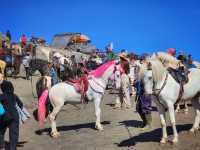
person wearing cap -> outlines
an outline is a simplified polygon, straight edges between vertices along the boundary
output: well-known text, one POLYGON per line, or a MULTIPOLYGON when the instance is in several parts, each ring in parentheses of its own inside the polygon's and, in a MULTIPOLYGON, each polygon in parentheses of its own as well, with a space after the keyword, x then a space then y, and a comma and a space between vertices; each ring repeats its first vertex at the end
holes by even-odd
POLYGON ((168 48, 167 51, 168 54, 175 57, 176 53, 176 49, 174 48, 168 48))
POLYGON ((131 108, 130 91, 130 80, 128 75, 130 72, 129 62, 126 54, 124 53, 122 53, 119 55, 120 59, 120 64, 121 80, 121 87, 119 91, 119 95, 117 96, 116 101, 115 108, 120 108, 120 107, 128 109, 131 108))

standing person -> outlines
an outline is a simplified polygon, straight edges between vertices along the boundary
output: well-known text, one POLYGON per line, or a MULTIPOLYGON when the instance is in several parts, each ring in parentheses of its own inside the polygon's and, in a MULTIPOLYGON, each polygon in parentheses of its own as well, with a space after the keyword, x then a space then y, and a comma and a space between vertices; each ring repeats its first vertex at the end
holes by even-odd
POLYGON ((52 80, 51 84, 52 83, 51 87, 52 86, 58 83, 59 81, 56 69, 53 64, 54 63, 49 63, 48 65, 50 73, 49 71, 50 78, 51 76, 51 82, 52 80))
POLYGON ((23 58, 22 62, 24 66, 26 74, 26 80, 29 80, 30 74, 30 65, 31 57, 30 52, 27 52, 25 56, 23 58))
POLYGON ((113 43, 112 42, 110 43, 106 46, 106 50, 107 58, 108 61, 111 60, 115 59, 116 57, 115 53, 113 51, 113 43))
POLYGON ((23 34, 20 38, 20 43, 22 48, 26 48, 25 47, 27 43, 27 38, 25 34, 23 34))
POLYGON ((1 123, 0 134, 0 148, 3 148, 4 146, 4 136, 7 128, 9 128, 9 133, 10 149, 8 150, 16 150, 17 148, 17 144, 19 137, 19 116, 18 112, 16 108, 16 103, 21 109, 23 108, 23 104, 22 103, 18 97, 18 96, 14 94, 14 88, 11 82, 9 81, 5 81, 5 79, 1 85, 1 89, 3 93, 4 94, 0 95, 0 101, 3 106, 4 107, 6 112, 8 112, 12 118, 12 122, 8 123, 10 124, 5 124, 5 122, 1 123))
MULTIPOLYGON (((144 86, 142 81, 138 80, 135 85, 136 87, 136 109, 140 116, 143 122, 142 129, 142 130, 146 130, 151 128, 152 121, 152 117, 151 113, 152 109, 152 102, 151 97, 148 96, 144 94, 144 86)), ((142 55, 140 58, 140 62, 141 64, 145 63, 147 55, 146 57, 146 55, 142 55)))
POLYGON ((131 95, 134 95, 135 94, 135 90, 134 85, 136 78, 137 80, 137 75, 136 77, 138 70, 138 66, 136 61, 137 57, 135 54, 131 53, 129 56, 130 64, 130 73, 129 73, 131 88, 130 87, 131 91, 131 95))
POLYGON ((193 63, 193 59, 191 54, 189 54, 187 60, 188 69, 193 68, 197 68, 193 63))
POLYGON ((117 96, 116 101, 115 108, 120 108, 120 107, 128 109, 131 107, 130 94, 130 80, 128 75, 130 71, 129 64, 126 54, 122 53, 121 55, 120 53, 120 66, 121 82, 121 86, 119 90, 119 95, 117 96))
POLYGON ((78 70, 77 71, 78 67, 78 66, 75 55, 72 55, 71 58, 71 68, 69 68, 73 71, 71 72, 72 74, 72 78, 75 78, 73 79, 77 78, 77 74, 78 70))

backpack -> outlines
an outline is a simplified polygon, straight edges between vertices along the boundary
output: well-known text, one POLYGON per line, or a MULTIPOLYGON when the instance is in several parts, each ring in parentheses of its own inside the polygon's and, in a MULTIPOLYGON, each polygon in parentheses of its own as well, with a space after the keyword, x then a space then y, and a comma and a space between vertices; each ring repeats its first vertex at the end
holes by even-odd
POLYGON ((4 128, 10 124, 10 122, 11 124, 14 119, 12 115, 7 111, 6 111, 4 107, 0 102, 0 120, 1 124, 0 125, 0 129, 4 128))
POLYGON ((5 114, 5 110, 2 104, 0 102, 0 116, 4 115, 5 114))

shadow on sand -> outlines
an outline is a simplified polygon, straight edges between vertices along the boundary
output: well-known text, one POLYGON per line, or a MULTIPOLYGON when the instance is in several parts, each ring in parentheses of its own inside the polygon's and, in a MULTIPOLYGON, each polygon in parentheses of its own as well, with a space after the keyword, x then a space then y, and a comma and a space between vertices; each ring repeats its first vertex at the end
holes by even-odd
MULTIPOLYGON (((134 146, 138 143, 143 142, 154 142, 158 143, 160 140, 162 133, 162 129, 160 128, 147 132, 143 133, 140 134, 130 138, 122 141, 119 143, 114 143, 119 147, 127 147, 134 146)), ((190 124, 187 124, 183 125, 177 125, 177 128, 178 132, 186 131, 190 129, 192 125, 190 124)), ((167 129, 168 135, 172 135, 173 134, 172 131, 171 127, 167 127, 167 129)), ((131 125, 132 127, 132 123, 131 123, 127 121, 125 121, 124 125, 130 126, 131 125)))
POLYGON ((137 128, 142 126, 143 124, 143 122, 142 121, 134 120, 124 120, 126 121, 119 122, 120 126, 130 127, 134 127, 137 128))
MULTIPOLYGON (((61 126, 57 127, 58 131, 67 131, 74 130, 78 132, 80 129, 89 128, 96 130, 95 127, 95 123, 93 122, 94 123, 89 123, 81 124, 66 126, 61 126)), ((34 132, 38 135, 43 135, 41 134, 46 133, 50 134, 51 130, 51 128, 44 128, 46 129, 41 129, 34 132)), ((106 125, 111 124, 110 121, 105 121, 101 122, 103 124, 101 125, 106 125)))

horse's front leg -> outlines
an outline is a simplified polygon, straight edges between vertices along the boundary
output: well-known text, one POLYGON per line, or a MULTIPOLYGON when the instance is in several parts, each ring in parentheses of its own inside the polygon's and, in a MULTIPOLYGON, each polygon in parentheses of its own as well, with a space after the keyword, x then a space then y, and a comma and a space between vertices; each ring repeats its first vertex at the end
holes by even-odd
POLYGON ((62 105, 54 106, 52 113, 51 112, 49 116, 51 123, 51 136, 54 138, 56 138, 60 136, 60 134, 57 130, 56 124, 56 120, 55 120, 58 113, 63 105, 64 104, 60 104, 62 105))
POLYGON ((163 111, 159 112, 160 114, 160 118, 162 129, 162 137, 160 141, 161 144, 165 144, 166 143, 168 138, 166 124, 165 116, 165 112, 163 111))
POLYGON ((95 127, 96 129, 101 131, 102 129, 103 131, 103 126, 102 126, 100 121, 101 113, 101 108, 100 107, 102 96, 101 94, 96 94, 97 97, 95 98, 94 102, 95 106, 95 110, 96 120, 95 127))
POLYGON ((177 143, 178 141, 178 135, 176 127, 175 115, 174 106, 173 104, 169 104, 168 107, 169 114, 170 120, 172 127, 174 136, 172 140, 173 143, 177 143))
POLYGON ((159 100, 156 100, 155 103, 156 103, 160 118, 160 120, 162 128, 162 137, 160 141, 161 144, 165 144, 166 143, 168 138, 166 125, 165 114, 165 110, 163 106, 157 101, 159 100))
POLYGON ((193 124, 193 126, 190 130, 190 132, 195 133, 195 131, 199 129, 200 121, 200 105, 199 98, 196 98, 191 100, 193 108, 194 108, 196 113, 195 120, 193 124))

